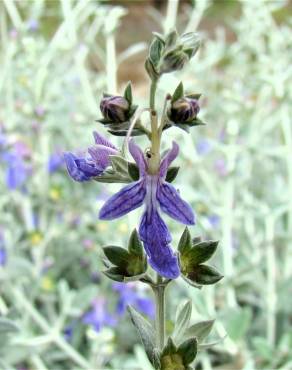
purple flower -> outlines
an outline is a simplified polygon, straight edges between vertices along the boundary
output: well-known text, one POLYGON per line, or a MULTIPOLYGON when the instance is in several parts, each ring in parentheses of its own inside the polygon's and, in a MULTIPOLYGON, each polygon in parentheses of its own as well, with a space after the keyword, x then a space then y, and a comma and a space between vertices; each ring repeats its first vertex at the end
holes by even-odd
POLYGON ((199 155, 205 155, 209 153, 212 149, 212 147, 209 141, 205 139, 202 139, 198 141, 197 146, 197 151, 199 155))
POLYGON ((217 228, 219 226, 220 222, 220 217, 218 215, 214 214, 213 214, 209 216, 208 215, 208 220, 211 227, 213 228, 217 228))
POLYGON ((5 266, 7 262, 7 252, 4 246, 1 246, 0 249, 0 266, 5 266))
POLYGON ((117 282, 113 284, 113 289, 119 293, 119 299, 117 305, 117 312, 120 316, 124 314, 128 305, 132 305, 137 308, 143 313, 147 315, 151 318, 154 318, 155 312, 155 307, 153 301, 143 295, 135 289, 135 283, 130 283, 126 284, 117 282))
POLYGON ((113 145, 106 139, 100 135, 96 132, 94 132, 95 145, 89 148, 86 156, 78 157, 73 154, 69 152, 64 154, 65 161, 69 175, 76 181, 82 182, 91 180, 91 178, 101 175, 110 164, 110 155, 116 155, 118 152, 117 148, 113 145))
POLYGON ((179 149, 178 145, 174 141, 172 147, 161 160, 160 167, 158 173, 153 175, 148 173, 148 166, 142 151, 132 140, 129 143, 129 149, 139 168, 140 179, 126 186, 108 200, 101 209, 99 214, 99 218, 105 220, 111 220, 122 216, 144 204, 145 204, 145 210, 142 216, 139 228, 140 237, 144 244, 150 265, 159 273, 166 278, 174 278, 178 277, 180 273, 177 255, 174 254, 170 246, 171 236, 167 227, 160 215, 159 209, 174 219, 186 225, 193 225, 195 222, 194 214, 191 208, 180 196, 176 189, 169 183, 165 180, 168 168, 171 162, 177 157, 179 149))
POLYGON ((22 157, 15 152, 7 152, 9 153, 5 153, 2 157, 4 160, 8 165, 7 169, 6 170, 6 184, 8 188, 8 189, 13 190, 21 187, 25 182, 27 178, 28 174, 29 171, 27 166, 22 157))
POLYGON ((64 157, 59 153, 54 153, 49 157, 48 166, 48 172, 51 174, 55 172, 62 166, 64 161, 64 157))
POLYGON ((102 327, 107 326, 113 326, 116 324, 116 320, 107 310, 106 306, 106 302, 104 298, 97 298, 92 304, 92 309, 83 315, 82 320, 83 324, 89 325, 93 327, 96 332, 100 331, 102 327))

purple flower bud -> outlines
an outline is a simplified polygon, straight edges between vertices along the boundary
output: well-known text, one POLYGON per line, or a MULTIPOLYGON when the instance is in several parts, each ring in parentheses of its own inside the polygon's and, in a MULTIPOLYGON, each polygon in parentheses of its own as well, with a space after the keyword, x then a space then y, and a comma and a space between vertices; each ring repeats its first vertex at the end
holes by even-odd
POLYGON ((107 97, 104 97, 101 101, 100 105, 100 109, 105 119, 110 121, 113 122, 123 122, 127 120, 130 106, 129 103, 124 97, 120 96, 111 96, 107 97))
POLYGON ((178 123, 189 122, 195 119, 196 119, 197 115, 199 112, 200 108, 197 99, 194 99, 185 97, 180 99, 179 99, 172 103, 172 105, 168 113, 171 120, 178 123))

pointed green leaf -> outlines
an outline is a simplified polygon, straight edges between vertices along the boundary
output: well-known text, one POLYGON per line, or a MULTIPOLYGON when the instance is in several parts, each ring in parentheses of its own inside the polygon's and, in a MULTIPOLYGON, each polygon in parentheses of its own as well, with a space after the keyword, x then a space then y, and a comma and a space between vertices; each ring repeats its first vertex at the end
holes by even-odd
POLYGON ((190 94, 186 95, 187 98, 191 98, 194 99, 199 100, 202 95, 201 93, 196 93, 198 94, 193 93, 195 94, 190 94))
POLYGON ((182 256, 188 252, 192 247, 191 236, 189 231, 187 227, 186 227, 180 239, 178 246, 178 250, 182 256))
POLYGON ((139 257, 142 258, 143 258, 144 253, 143 252, 143 246, 138 233, 136 229, 134 229, 130 237, 128 245, 128 249, 129 253, 139 257))
POLYGON ((123 273, 119 267, 111 267, 110 269, 103 271, 104 276, 105 275, 112 280, 120 282, 122 282, 124 281, 124 277, 123 273))
POLYGON ((198 289, 202 289, 202 285, 197 284, 192 281, 182 274, 181 276, 186 283, 193 287, 198 289))
POLYGON ((192 309, 192 304, 190 300, 183 305, 184 306, 179 307, 177 312, 175 326, 173 334, 173 338, 175 339, 176 343, 180 343, 181 340, 184 336, 184 334, 189 325, 192 309))
POLYGON ((194 266, 192 270, 187 273, 187 277, 191 280, 200 285, 209 285, 214 284, 223 278, 223 276, 213 267, 205 265, 197 265, 199 266, 194 266))
POLYGON ((170 183, 176 178, 179 171, 180 167, 174 166, 176 167, 172 166, 174 167, 169 167, 168 172, 167 170, 166 181, 170 183))
POLYGON ((206 320, 208 321, 203 321, 195 324, 191 326, 187 329, 185 334, 186 338, 196 337, 199 343, 203 341, 209 334, 212 329, 213 325, 215 320, 206 320))
POLYGON ((181 344, 178 349, 178 353, 180 354, 183 359, 184 365, 186 365, 186 366, 192 363, 196 357, 198 348, 197 338, 191 338, 189 339, 188 339, 181 344))
POLYGON ((171 337, 169 337, 166 345, 163 349, 161 355, 161 357, 174 354, 177 352, 177 349, 171 337))
POLYGON ((139 180, 140 175, 139 174, 139 170, 138 166, 134 163, 132 162, 128 162, 128 172, 131 178, 135 181, 139 180))
POLYGON ((174 102, 183 97, 184 93, 183 83, 181 81, 175 90, 172 96, 171 102, 173 103, 174 102))
POLYGON ((132 104, 132 99, 133 101, 132 92, 131 82, 129 81, 125 89, 124 93, 124 97, 128 102, 131 107, 132 104))
POLYGON ((153 358, 155 346, 155 342, 154 329, 150 323, 137 311, 131 306, 128 306, 128 309, 131 319, 132 322, 136 328, 138 332, 149 360, 152 364, 153 362, 153 358))
POLYGON ((158 64, 160 60, 164 46, 164 45, 160 39, 155 37, 150 46, 149 55, 149 57, 155 68, 158 64))
POLYGON ((219 241, 214 241, 210 240, 212 241, 205 241, 195 244, 192 249, 188 252, 188 258, 191 264, 194 265, 198 265, 205 262, 210 259, 215 252, 217 248, 219 241))
POLYGON ((173 30, 167 34, 165 40, 165 46, 168 48, 174 46, 176 43, 178 38, 178 34, 176 30, 173 30))
POLYGON ((121 247, 115 246, 107 246, 103 248, 104 253, 110 262, 119 267, 123 267, 128 263, 129 259, 129 254, 127 250, 121 247))

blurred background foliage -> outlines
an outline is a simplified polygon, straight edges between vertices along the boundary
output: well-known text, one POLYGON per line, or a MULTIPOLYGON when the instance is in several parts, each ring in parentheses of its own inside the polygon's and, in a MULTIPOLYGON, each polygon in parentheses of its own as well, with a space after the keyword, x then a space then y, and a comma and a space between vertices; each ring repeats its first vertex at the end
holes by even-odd
MULTIPOLYGON (((168 130, 163 142, 165 149, 174 138, 180 143, 181 155, 178 161, 182 168, 176 183, 196 211, 198 224, 191 230, 193 234, 220 240, 220 248, 213 262, 226 276, 218 286, 196 290, 177 280, 168 292, 168 328, 171 329, 176 305, 191 297, 194 307, 193 320, 217 318, 210 341, 224 338, 217 346, 199 354, 196 369, 292 369, 292 289, 291 283, 292 249, 292 132, 291 3, 283 1, 72 1, 24 1, 2 0, 0 6, 1 28, 0 115, 0 205, 0 369, 151 369, 125 311, 126 304, 131 303, 151 318, 153 314, 151 292, 133 283, 126 287, 109 282, 102 274, 101 247, 106 244, 125 245, 131 230, 136 226, 138 211, 112 223, 98 221, 97 214, 102 202, 120 186, 92 183, 76 184, 67 176, 62 159, 62 151, 86 148, 92 142, 91 131, 103 129, 94 122, 100 114, 98 104, 103 91, 120 93, 129 79, 133 82, 135 102, 146 107, 149 83, 143 65, 152 31, 164 32, 176 25, 180 32, 197 30, 203 39, 201 50, 188 67, 174 76, 164 75, 158 91, 161 101, 167 92, 172 93, 180 80, 185 81, 186 91, 203 93, 202 119, 209 125, 194 129, 190 135, 176 129, 168 130)), ((184 229, 168 220, 176 243, 184 229)), ((112 138, 117 145, 122 139, 112 138)), ((145 139, 136 139, 145 146, 145 139)))

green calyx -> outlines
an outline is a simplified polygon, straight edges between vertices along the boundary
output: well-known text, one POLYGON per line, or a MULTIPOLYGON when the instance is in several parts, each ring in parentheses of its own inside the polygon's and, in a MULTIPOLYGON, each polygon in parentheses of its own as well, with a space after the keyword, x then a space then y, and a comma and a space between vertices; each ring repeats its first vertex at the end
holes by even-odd
POLYGON ((161 370, 185 370, 189 369, 189 365, 193 362, 197 354, 197 346, 198 346, 196 338, 187 339, 177 347, 174 343, 171 337, 169 337, 168 341, 161 354, 160 359, 161 370))
POLYGON ((183 233, 180 240, 178 248, 180 256, 180 267, 184 278, 189 282, 189 281, 198 285, 207 285, 214 284, 224 277, 213 267, 203 264, 212 257, 216 250, 218 245, 218 241, 202 241, 197 238, 192 240, 188 228, 186 228, 183 233))
POLYGON ((103 248, 104 253, 107 259, 105 262, 106 267, 110 267, 103 273, 108 277, 113 280, 122 282, 130 279, 135 280, 135 277, 139 280, 147 270, 147 262, 146 257, 143 251, 143 247, 138 235, 137 231, 135 228, 131 235, 128 245, 127 249, 117 246, 107 246, 103 248), (112 264, 113 266, 109 265, 112 264))

